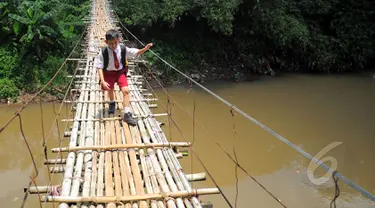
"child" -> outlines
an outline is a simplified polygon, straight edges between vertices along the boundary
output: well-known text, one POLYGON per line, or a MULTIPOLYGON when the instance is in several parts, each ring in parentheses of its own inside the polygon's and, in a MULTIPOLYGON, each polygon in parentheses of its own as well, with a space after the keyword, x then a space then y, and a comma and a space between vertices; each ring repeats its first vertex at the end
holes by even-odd
POLYGON ((107 47, 101 50, 97 58, 96 65, 100 79, 102 90, 107 90, 109 97, 110 101, 109 106, 109 114, 114 114, 115 110, 114 93, 114 83, 117 82, 121 90, 123 95, 124 113, 124 121, 134 126, 137 122, 137 120, 133 118, 130 109, 130 101, 129 90, 126 76, 127 70, 126 71, 125 61, 128 57, 135 57, 139 56, 148 50, 152 45, 152 43, 147 44, 143 49, 131 48, 126 47, 123 49, 126 53, 125 60, 122 59, 124 54, 121 54, 122 47, 120 47, 119 42, 119 32, 112 29, 108 30, 105 36, 107 47), (106 56, 108 61, 106 64, 103 57, 106 56))

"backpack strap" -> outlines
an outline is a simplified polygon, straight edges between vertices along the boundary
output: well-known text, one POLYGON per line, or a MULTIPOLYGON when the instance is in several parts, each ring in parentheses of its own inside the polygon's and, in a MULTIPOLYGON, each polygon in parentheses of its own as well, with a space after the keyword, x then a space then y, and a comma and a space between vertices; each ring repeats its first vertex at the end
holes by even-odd
POLYGON ((125 74, 127 74, 128 70, 127 62, 126 57, 126 46, 123 44, 120 45, 121 49, 121 60, 123 67, 124 69, 125 67, 125 74))
POLYGON ((105 48, 102 48, 102 54, 104 62, 103 65, 103 70, 106 71, 108 66, 109 58, 108 51, 107 47, 103 47, 105 48))

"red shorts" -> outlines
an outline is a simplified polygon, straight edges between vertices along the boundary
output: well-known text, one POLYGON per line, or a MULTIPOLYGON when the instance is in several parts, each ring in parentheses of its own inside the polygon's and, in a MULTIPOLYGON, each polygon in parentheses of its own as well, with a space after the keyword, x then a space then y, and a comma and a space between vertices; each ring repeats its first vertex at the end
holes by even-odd
MULTIPOLYGON (((128 85, 127 79, 125 73, 125 69, 123 69, 119 71, 103 71, 104 81, 108 83, 110 86, 111 91, 113 88, 114 90, 114 86, 115 82, 117 82, 119 86, 120 90, 123 87, 127 87, 128 85)), ((103 87, 104 86, 101 86, 102 90, 104 90, 103 87)))

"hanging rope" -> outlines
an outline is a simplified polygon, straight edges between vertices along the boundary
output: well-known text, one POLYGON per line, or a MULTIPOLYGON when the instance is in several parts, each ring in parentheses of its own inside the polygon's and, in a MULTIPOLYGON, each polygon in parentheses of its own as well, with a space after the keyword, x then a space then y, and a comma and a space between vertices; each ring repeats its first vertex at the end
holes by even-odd
MULTIPOLYGON (((21 205, 21 208, 23 208, 25 204, 28 197, 28 191, 32 183, 33 180, 36 187, 35 180, 35 179, 39 174, 39 173, 34 157, 31 149, 27 139, 24 133, 22 122, 22 119, 20 114, 18 112, 17 115, 19 119, 19 125, 21 134, 26 145, 34 166, 35 175, 34 176, 30 176, 31 180, 29 183, 27 190, 24 196, 24 199, 21 205)), ((40 202, 40 207, 42 207, 41 203, 40 202)))
MULTIPOLYGON (((191 140, 193 140, 191 144, 192 148, 194 146, 195 142, 195 121, 196 120, 192 119, 192 132, 193 130, 192 137, 193 139, 191 140)), ((195 113, 196 105, 195 98, 194 96, 193 109, 193 118, 195 118, 195 113)), ((191 157, 191 172, 194 173, 193 168, 194 167, 193 164, 193 157, 191 157)), ((193 180, 191 183, 192 187, 192 189, 194 189, 193 186, 194 182, 193 184, 193 180)))
POLYGON ((332 175, 333 180, 335 184, 335 194, 333 199, 330 204, 330 208, 336 208, 336 200, 339 196, 340 194, 340 190, 338 184, 338 180, 340 179, 336 176, 337 172, 338 171, 334 171, 332 175))
MULTIPOLYGON (((47 162, 48 160, 48 157, 46 143, 44 127, 44 116, 42 104, 41 96, 39 96, 39 100, 41 116, 41 126, 43 142, 42 147, 45 147, 43 148, 44 158, 47 162)), ((51 179, 51 175, 49 171, 47 171, 48 173, 48 177, 50 181, 51 179)), ((47 169, 49 169, 49 164, 47 163, 47 169)))
POLYGON ((236 164, 239 164, 237 156, 235 149, 235 143, 236 131, 234 117, 235 115, 232 109, 230 109, 231 117, 232 117, 232 121, 233 139, 232 137, 233 145, 233 152, 235 159, 236 162, 235 167, 235 171, 236 185, 236 189, 235 204, 235 208, 237 208, 238 196, 239 191, 238 190, 238 181, 239 183, 238 176, 238 165, 236 164))

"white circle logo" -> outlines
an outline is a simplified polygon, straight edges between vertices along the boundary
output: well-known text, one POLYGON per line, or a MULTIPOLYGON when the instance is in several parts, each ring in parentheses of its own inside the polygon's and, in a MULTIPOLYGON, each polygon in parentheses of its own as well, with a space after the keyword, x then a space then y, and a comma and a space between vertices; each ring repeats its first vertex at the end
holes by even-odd
MULTIPOLYGON (((331 164, 329 168, 333 171, 336 171, 338 166, 337 160, 334 157, 330 156, 323 157, 324 155, 330 151, 343 143, 344 142, 332 142, 332 143, 323 148, 322 150, 315 155, 315 158, 322 163, 327 162, 325 161, 330 161, 331 164)), ((315 163, 312 159, 309 164, 307 170, 307 174, 311 182, 316 185, 320 185, 326 182, 331 178, 332 174, 328 171, 321 177, 319 178, 315 178, 313 174, 316 169, 319 166, 316 161, 315 163)))

